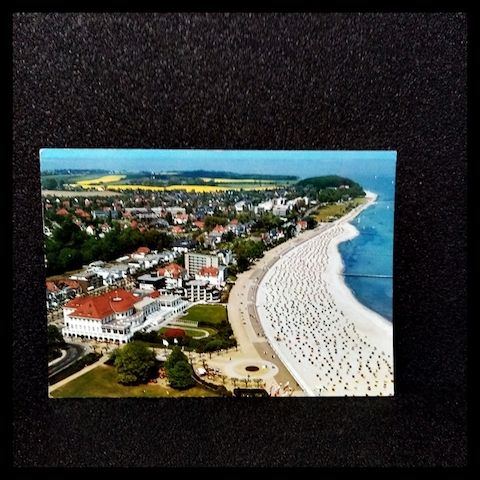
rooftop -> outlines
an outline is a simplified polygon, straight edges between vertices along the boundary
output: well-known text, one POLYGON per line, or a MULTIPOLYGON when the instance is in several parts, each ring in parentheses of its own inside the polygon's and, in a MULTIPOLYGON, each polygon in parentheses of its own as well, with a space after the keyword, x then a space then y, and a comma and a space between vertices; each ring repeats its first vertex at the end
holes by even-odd
POLYGON ((100 320, 115 313, 125 312, 132 308, 140 299, 124 289, 118 289, 98 296, 76 297, 64 305, 68 308, 75 308, 74 312, 69 316, 77 317, 90 318, 100 320))

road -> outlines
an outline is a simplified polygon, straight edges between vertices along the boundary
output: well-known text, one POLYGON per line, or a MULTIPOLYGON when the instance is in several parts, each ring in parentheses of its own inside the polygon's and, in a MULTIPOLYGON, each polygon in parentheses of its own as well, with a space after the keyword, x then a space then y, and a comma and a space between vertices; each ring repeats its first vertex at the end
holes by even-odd
POLYGON ((87 353, 86 347, 78 344, 68 343, 66 349, 67 354, 61 361, 56 364, 49 367, 48 372, 48 376, 50 377, 58 373, 66 368, 70 366, 76 361, 87 353))

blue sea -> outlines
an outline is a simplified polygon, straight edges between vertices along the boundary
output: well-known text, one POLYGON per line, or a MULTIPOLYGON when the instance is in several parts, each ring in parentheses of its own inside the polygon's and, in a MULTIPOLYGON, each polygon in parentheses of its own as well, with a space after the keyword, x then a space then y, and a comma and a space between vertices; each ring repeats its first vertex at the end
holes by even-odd
MULTIPOLYGON (((377 202, 365 210, 351 222, 359 231, 360 235, 351 240, 341 243, 339 248, 345 267, 345 273, 383 275, 393 276, 393 236, 394 214, 394 178, 389 176, 367 177, 363 178, 358 174, 355 179, 366 189, 378 194, 377 202)), ((345 276, 345 282, 360 302, 389 320, 392 321, 392 278, 377 278, 345 276)))

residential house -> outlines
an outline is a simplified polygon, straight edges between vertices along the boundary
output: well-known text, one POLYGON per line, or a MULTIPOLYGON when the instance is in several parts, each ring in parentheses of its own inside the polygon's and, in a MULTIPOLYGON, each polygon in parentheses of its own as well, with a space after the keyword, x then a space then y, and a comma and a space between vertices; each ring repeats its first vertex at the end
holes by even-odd
POLYGON ((197 241, 190 239, 178 239, 174 241, 173 246, 172 248, 174 252, 179 253, 186 253, 190 251, 195 249, 197 245, 197 241))
POLYGON ((183 281, 187 278, 187 270, 176 263, 170 263, 162 267, 157 270, 158 276, 164 278, 166 282, 165 287, 167 289, 183 288, 183 281))
POLYGON ((211 285, 218 287, 225 283, 225 275, 226 267, 224 266, 215 267, 209 266, 205 266, 198 270, 198 271, 195 275, 195 280, 207 281, 211 285))

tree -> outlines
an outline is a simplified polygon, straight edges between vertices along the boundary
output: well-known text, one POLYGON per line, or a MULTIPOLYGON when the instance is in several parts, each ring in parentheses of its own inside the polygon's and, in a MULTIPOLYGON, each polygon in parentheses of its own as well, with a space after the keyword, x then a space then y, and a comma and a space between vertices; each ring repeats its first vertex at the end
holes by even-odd
POLYGON ((176 346, 172 349, 172 350, 169 356, 165 362, 164 365, 165 369, 167 370, 174 367, 176 363, 180 362, 181 361, 188 361, 188 359, 186 355, 181 351, 180 347, 176 346))
POLYGON ((315 228, 317 224, 316 220, 312 217, 310 216, 308 216, 303 219, 307 221, 307 229, 311 229, 315 228))
POLYGON ((50 361, 60 356, 61 355, 60 348, 66 344, 61 333, 58 328, 54 325, 49 325, 47 330, 48 352, 48 360, 50 361))
POLYGON ((44 188, 48 190, 53 190, 57 189, 57 180, 54 178, 49 178, 45 180, 44 179, 43 185, 44 183, 44 188))
POLYGON ((235 235, 232 231, 228 231, 222 235, 222 241, 225 242, 231 242, 234 240, 235 236, 235 235))
POLYGON ((169 382, 171 387, 179 389, 185 389, 190 387, 194 385, 195 383, 192 377, 193 372, 190 364, 186 361, 181 360, 177 362, 174 367, 167 370, 167 374, 169 382))
POLYGON ((193 373, 192 367, 188 362, 186 355, 181 351, 180 347, 176 346, 172 350, 164 365, 170 385, 174 388, 184 389, 193 386, 195 382, 192 377, 193 373))
POLYGON ((61 333, 58 328, 54 325, 49 325, 47 331, 48 345, 51 346, 63 346, 65 343, 64 339, 61 333))
POLYGON ((114 364, 117 370, 118 382, 124 384, 133 384, 147 382, 155 365, 155 355, 148 347, 136 342, 131 342, 118 350, 114 358, 114 364))

